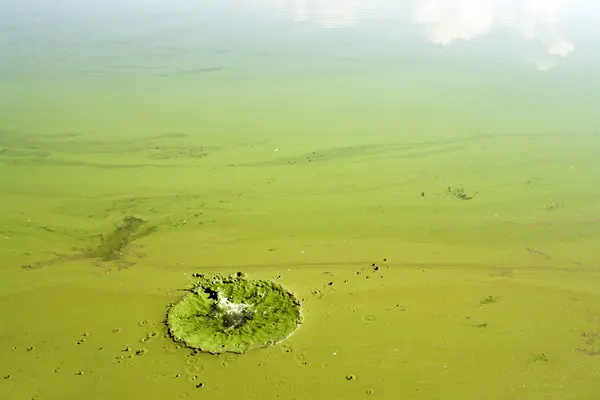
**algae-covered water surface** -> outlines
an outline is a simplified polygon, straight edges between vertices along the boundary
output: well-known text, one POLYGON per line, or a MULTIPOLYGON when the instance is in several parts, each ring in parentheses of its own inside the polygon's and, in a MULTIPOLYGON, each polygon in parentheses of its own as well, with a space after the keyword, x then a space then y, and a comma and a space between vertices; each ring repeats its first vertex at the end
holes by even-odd
POLYGON ((600 103, 600 8, 592 1, 284 0, 45 2, 0 2, 0 324, 0 399, 321 399, 492 400, 525 399, 597 400, 600 395, 600 119, 596 106, 600 103))

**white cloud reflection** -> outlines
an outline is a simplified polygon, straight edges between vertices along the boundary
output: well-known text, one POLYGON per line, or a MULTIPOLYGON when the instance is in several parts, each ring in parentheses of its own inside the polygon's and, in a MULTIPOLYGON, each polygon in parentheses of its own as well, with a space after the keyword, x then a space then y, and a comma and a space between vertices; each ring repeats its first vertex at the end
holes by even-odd
POLYGON ((415 16, 414 21, 418 24, 422 25, 427 39, 436 44, 447 45, 455 41, 462 40, 470 40, 482 35, 489 33, 493 25, 494 13, 492 0, 420 0, 415 9, 415 16))
POLYGON ((358 22, 361 12, 362 0, 267 0, 276 11, 280 15, 290 16, 297 21, 313 20, 324 27, 331 28, 347 26, 351 26, 358 22))
POLYGON ((278 15, 300 21, 311 21, 328 28, 345 27, 352 26, 367 17, 371 19, 395 19, 402 24, 407 17, 417 24, 428 41, 441 46, 450 46, 459 42, 481 38, 500 30, 519 37, 533 44, 528 60, 541 71, 552 69, 560 59, 569 56, 575 49, 575 44, 566 37, 559 28, 560 16, 564 13, 566 8, 580 8, 582 5, 580 0, 244 0, 256 6, 268 7, 275 10, 278 15))
POLYGON ((524 6, 524 11, 519 21, 519 27, 522 33, 527 39, 541 43, 546 49, 549 54, 562 57, 568 56, 575 48, 574 44, 563 37, 559 31, 557 25, 558 19, 564 2, 557 0, 528 0, 524 6))
POLYGON ((559 17, 566 4, 566 0, 527 0, 523 1, 489 0, 418 0, 415 9, 414 22, 422 26, 427 39, 436 44, 447 46, 454 42, 474 39, 489 34, 498 26, 507 27, 525 39, 542 47, 544 51, 529 58, 539 71, 546 71, 552 69, 557 63, 557 59, 567 57, 575 50, 575 45, 562 35, 558 27, 559 17))

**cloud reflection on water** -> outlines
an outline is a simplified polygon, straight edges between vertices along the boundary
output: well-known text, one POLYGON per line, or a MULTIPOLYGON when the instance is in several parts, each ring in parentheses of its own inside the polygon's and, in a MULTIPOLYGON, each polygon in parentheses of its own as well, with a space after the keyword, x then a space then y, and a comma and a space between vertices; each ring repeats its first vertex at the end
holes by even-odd
POLYGON ((574 43, 565 38, 558 28, 559 17, 567 2, 559 0, 529 0, 521 2, 515 2, 507 8, 507 1, 491 0, 419 0, 415 9, 415 15, 414 22, 422 26, 427 39, 433 43, 446 46, 458 41, 471 40, 492 33, 496 27, 508 28, 525 39, 539 45, 544 49, 543 53, 534 55, 531 60, 539 70, 549 70, 555 66, 558 58, 564 58, 571 54, 575 49, 574 43))
POLYGON ((579 1, 555 0, 414 0, 408 1, 390 0, 247 0, 258 6, 267 4, 280 15, 299 21, 313 21, 321 26, 329 28, 349 27, 365 19, 397 19, 399 23, 409 17, 412 22, 418 25, 426 39, 432 43, 447 47, 461 41, 468 41, 482 38, 498 31, 519 37, 535 45, 530 52, 529 60, 540 70, 548 70, 554 67, 560 59, 569 56, 575 49, 575 44, 562 33, 559 27, 560 18, 567 7, 582 7, 579 1))
POLYGON ((493 0, 422 0, 417 2, 415 10, 414 22, 422 26, 427 39, 433 43, 441 45, 447 45, 459 40, 470 40, 489 33, 492 29, 494 18, 493 0))
POLYGON ((362 0, 264 0, 250 0, 254 3, 259 4, 267 2, 275 10, 278 15, 290 17, 297 21, 301 21, 314 20, 320 25, 327 28, 331 28, 347 26, 351 26, 357 23, 361 17, 362 13, 362 0))
POLYGON ((530 42, 535 43, 544 48, 543 52, 533 50, 534 54, 529 58, 540 72, 552 69, 556 64, 558 59, 569 56, 575 49, 575 44, 564 37, 558 27, 559 17, 566 4, 564 0, 530 0, 519 2, 510 2, 498 0, 418 0, 416 4, 414 22, 422 26, 427 39, 433 43, 446 46, 457 41, 474 39, 492 33, 496 27, 508 28, 530 42))

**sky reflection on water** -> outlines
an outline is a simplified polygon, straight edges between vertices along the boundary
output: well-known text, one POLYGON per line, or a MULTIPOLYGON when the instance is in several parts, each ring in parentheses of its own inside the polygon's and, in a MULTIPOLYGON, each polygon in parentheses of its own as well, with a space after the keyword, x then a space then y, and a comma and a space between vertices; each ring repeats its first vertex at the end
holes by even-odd
POLYGON ((272 10, 277 16, 291 19, 300 22, 313 22, 325 28, 345 28, 375 20, 396 20, 400 23, 414 23, 424 39, 436 45, 447 47, 466 41, 480 40, 496 34, 511 38, 517 38, 532 45, 528 58, 539 71, 547 71, 558 65, 562 59, 569 57, 575 52, 577 47, 572 32, 576 30, 577 18, 583 16, 588 28, 597 34, 600 20, 600 6, 588 0, 527 0, 523 1, 511 0, 417 0, 400 2, 389 0, 247 0, 245 4, 272 10))

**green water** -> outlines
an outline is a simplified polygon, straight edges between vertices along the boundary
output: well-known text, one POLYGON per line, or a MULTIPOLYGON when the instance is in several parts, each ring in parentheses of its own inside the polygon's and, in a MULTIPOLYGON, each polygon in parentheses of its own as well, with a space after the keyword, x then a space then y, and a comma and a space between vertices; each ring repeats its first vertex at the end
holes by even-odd
POLYGON ((600 11, 594 2, 478 1, 288 1, 248 0, 85 2, 0 2, 0 376, 2 399, 345 399, 480 400, 528 399, 594 400, 600 398, 600 121, 596 108, 600 101, 600 11), (182 297, 193 273, 245 271, 251 279, 274 279, 303 299, 304 325, 283 344, 241 355, 193 355, 168 339, 164 321, 168 305, 182 297), (122 233, 118 226, 131 217, 140 218, 142 231, 122 233), (111 246, 110 258, 97 256, 111 246))

